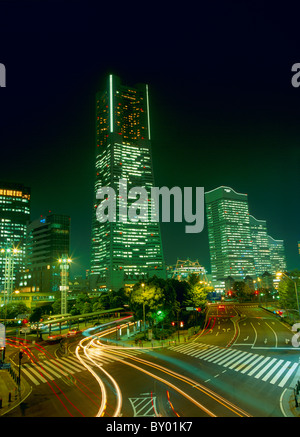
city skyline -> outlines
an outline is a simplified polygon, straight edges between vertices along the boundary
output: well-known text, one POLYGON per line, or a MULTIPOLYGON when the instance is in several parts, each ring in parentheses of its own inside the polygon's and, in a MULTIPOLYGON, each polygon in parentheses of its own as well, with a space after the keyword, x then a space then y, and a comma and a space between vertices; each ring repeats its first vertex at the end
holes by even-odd
MULTIPOLYGON (((40 29, 40 40, 36 41, 33 34, 24 32, 24 23, 18 19, 10 29, 4 24, 1 30, 4 41, 11 41, 4 45, 0 61, 6 65, 7 87, 1 89, 1 113, 2 175, 2 180, 19 181, 32 188, 32 220, 49 212, 70 215, 72 220, 71 241, 71 254, 74 258, 73 271, 82 272, 89 266, 93 194, 94 144, 94 94, 103 88, 107 74, 116 74, 129 84, 140 82, 148 83, 152 118, 152 148, 155 181, 158 186, 203 186, 206 192, 224 184, 249 195, 250 209, 255 218, 267 220, 270 235, 285 240, 288 268, 297 268, 300 262, 296 244, 299 239, 297 198, 298 192, 299 134, 297 124, 298 90, 291 85, 291 68, 295 61, 295 43, 285 34, 278 35, 272 20, 262 21, 256 7, 239 6, 246 15, 256 21, 255 36, 248 20, 234 22, 234 15, 226 15, 229 20, 225 23, 216 16, 213 29, 218 29, 214 38, 209 31, 209 24, 204 23, 200 30, 190 26, 185 36, 184 30, 171 32, 173 39, 167 38, 168 28, 159 27, 158 33, 151 38, 145 33, 143 42, 135 39, 136 60, 131 60, 128 50, 121 50, 115 55, 119 40, 117 34, 110 40, 112 49, 105 52, 105 59, 94 54, 97 41, 95 28, 85 22, 80 32, 65 20, 69 10, 62 8, 55 30, 46 26, 42 32, 41 22, 35 21, 35 29, 40 29), (69 45, 60 44, 67 29, 73 38, 69 45), (28 66, 22 72, 23 88, 19 87, 21 63, 28 66), (208 42, 205 48, 201 42, 203 38, 208 42), (28 54, 24 47, 32 47, 28 54), (74 69, 74 60, 80 58, 74 69), (236 25, 231 30, 230 22, 236 25)), ((203 232, 195 236, 186 235, 182 225, 162 223, 161 230, 166 264, 175 264, 177 259, 197 259, 210 271, 207 230, 207 222, 203 232)), ((35 9, 29 7, 24 13, 26 26, 34 21, 35 9)), ((83 11, 83 16, 93 21, 92 14, 83 11)), ((75 7, 72 13, 75 19, 81 12, 75 7)), ((207 12, 213 18, 213 12, 207 5, 207 12)), ((133 32, 128 31, 127 38, 134 37, 133 32)))

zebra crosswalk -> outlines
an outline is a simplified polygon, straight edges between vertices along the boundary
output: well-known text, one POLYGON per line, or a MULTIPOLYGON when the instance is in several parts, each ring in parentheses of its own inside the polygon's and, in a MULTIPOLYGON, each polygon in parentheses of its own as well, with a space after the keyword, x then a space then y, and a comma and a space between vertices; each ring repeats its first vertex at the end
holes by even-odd
POLYGON ((63 357, 59 359, 53 359, 43 360, 36 363, 28 363, 22 364, 21 368, 22 376, 26 377, 29 381, 35 385, 37 385, 60 378, 69 376, 82 371, 86 368, 74 357, 63 357))
MULTIPOLYGON (((81 372, 86 370, 86 367, 79 361, 75 355, 70 355, 56 359, 50 359, 38 361, 37 363, 24 363, 21 367, 22 376, 26 378, 31 383, 35 386, 64 377, 68 377, 76 373, 81 372)), ((95 350, 91 350, 89 354, 92 360, 99 366, 107 365, 113 362, 126 359, 125 357, 119 356, 114 357, 113 355, 101 354, 95 347, 95 350)), ((145 351, 131 350, 128 355, 136 355, 145 351)), ((89 366, 93 363, 86 358, 82 358, 89 366)))
POLYGON ((222 366, 231 370, 245 374, 269 383, 273 385, 277 384, 280 387, 284 387, 295 373, 300 363, 276 358, 268 357, 254 353, 239 350, 230 348, 223 348, 219 346, 208 345, 203 343, 188 343, 169 347, 168 349, 173 350, 180 353, 185 354, 204 361, 222 366))

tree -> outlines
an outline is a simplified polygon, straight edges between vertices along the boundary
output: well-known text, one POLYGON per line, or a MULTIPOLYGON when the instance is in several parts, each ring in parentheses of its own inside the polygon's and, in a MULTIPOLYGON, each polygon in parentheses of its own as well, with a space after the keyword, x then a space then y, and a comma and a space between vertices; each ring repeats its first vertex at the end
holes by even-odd
POLYGON ((128 304, 129 298, 127 293, 125 289, 123 288, 121 288, 117 291, 112 290, 108 292, 110 307, 112 308, 116 308, 121 307, 128 304))
POLYGON ((300 302, 299 290, 300 286, 300 270, 294 270, 288 274, 288 278, 284 276, 281 279, 278 286, 278 292, 280 300, 285 309, 298 309, 296 291, 297 288, 298 300, 300 302))
POLYGON ((10 319, 12 319, 16 317, 20 314, 26 314, 30 312, 29 308, 24 304, 22 303, 9 303, 2 307, 2 313, 4 318, 5 315, 5 318, 10 319))
POLYGON ((187 298, 190 291, 190 284, 186 281, 180 281, 176 279, 173 278, 168 280, 169 282, 172 286, 175 292, 175 298, 179 305, 179 306, 183 306, 187 298))
POLYGON ((246 300, 250 300, 253 292, 249 286, 245 282, 241 281, 237 281, 233 283, 232 289, 235 293, 235 295, 237 298, 239 302, 245 301, 246 300))

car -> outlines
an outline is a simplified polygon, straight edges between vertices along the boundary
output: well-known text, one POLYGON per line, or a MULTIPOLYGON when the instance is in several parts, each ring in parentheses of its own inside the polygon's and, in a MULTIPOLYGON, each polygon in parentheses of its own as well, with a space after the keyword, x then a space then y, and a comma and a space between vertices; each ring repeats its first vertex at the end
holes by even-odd
POLYGON ((60 335, 51 335, 47 337, 46 341, 50 343, 55 343, 59 342, 62 338, 62 336, 60 335))
POLYGON ((76 336, 76 334, 80 332, 80 331, 75 330, 71 330, 67 333, 67 337, 71 337, 76 336))
POLYGON ((225 309, 225 305, 218 305, 218 309, 225 309))

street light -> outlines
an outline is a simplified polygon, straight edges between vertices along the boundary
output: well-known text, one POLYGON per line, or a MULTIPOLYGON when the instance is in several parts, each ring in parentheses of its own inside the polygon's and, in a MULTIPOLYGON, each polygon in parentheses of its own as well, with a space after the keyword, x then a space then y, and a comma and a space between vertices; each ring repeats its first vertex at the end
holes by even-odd
POLYGON ((61 314, 63 315, 67 314, 67 300, 68 280, 68 275, 69 265, 72 261, 67 255, 63 255, 58 261, 60 265, 61 273, 61 284, 60 288, 61 294, 61 314))
POLYGON ((296 296, 297 305, 299 317, 300 317, 299 301, 298 296, 297 284, 296 281, 293 280, 287 275, 283 272, 277 272, 276 275, 277 278, 279 278, 283 276, 284 276, 288 279, 294 283, 295 292, 296 296))

